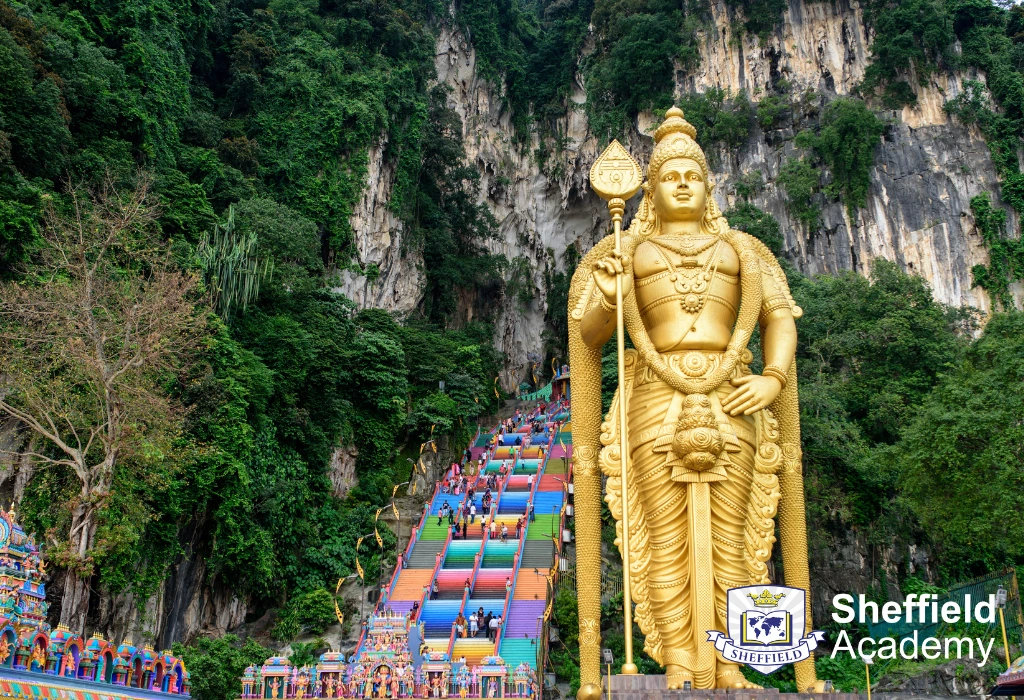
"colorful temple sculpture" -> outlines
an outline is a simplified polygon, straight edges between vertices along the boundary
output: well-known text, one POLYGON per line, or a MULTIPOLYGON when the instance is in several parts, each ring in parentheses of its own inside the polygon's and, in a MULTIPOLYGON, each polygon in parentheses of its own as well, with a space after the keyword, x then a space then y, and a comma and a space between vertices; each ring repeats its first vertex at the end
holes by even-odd
MULTIPOLYGON (((516 417, 492 432, 478 435, 461 467, 451 469, 437 486, 388 585, 384 586, 376 609, 366 622, 356 650, 348 659, 338 651, 325 653, 314 667, 294 667, 284 657, 273 657, 260 667, 249 667, 242 679, 242 699, 293 700, 307 698, 539 698, 545 646, 544 627, 549 616, 559 553, 569 531, 564 520, 571 514, 571 436, 565 399, 516 417)), ((559 374, 568 380, 568 367, 559 374)))
POLYGON ((101 696, 105 698, 152 698, 156 694, 189 696, 190 679, 183 662, 167 652, 156 652, 150 646, 136 647, 129 640, 117 646, 95 633, 88 641, 61 625, 52 631, 46 620, 45 563, 36 542, 17 524, 14 511, 0 512, 0 696, 86 700, 101 696))

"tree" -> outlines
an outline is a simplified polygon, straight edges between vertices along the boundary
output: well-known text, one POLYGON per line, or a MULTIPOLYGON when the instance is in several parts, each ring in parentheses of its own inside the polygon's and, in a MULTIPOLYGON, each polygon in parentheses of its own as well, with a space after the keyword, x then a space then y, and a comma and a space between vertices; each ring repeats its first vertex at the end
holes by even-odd
POLYGON ((65 206, 51 201, 42 229, 43 247, 37 260, 24 270, 22 279, 0 287, 0 363, 5 369, 0 388, 0 411, 15 420, 33 436, 19 454, 39 464, 72 470, 80 489, 66 505, 70 518, 67 531, 47 533, 55 546, 50 557, 67 571, 60 622, 82 633, 89 604, 89 581, 94 571, 93 551, 97 527, 96 514, 108 497, 117 472, 125 461, 159 460, 166 453, 180 410, 164 389, 180 368, 181 357, 195 344, 204 323, 190 300, 198 280, 173 268, 156 237, 155 212, 147 181, 143 177, 132 191, 119 191, 109 184, 94 194, 71 188, 65 206))
POLYGON ((914 420, 909 423, 892 455, 899 468, 902 495, 945 555, 941 562, 952 579, 975 575, 1009 564, 1019 563, 1024 550, 1024 531, 1019 516, 1024 503, 1024 472, 1021 468, 1021 456, 1024 451, 1024 381, 1024 313, 995 314, 987 324, 984 335, 970 347, 964 360, 955 370, 946 374, 922 404, 914 420))

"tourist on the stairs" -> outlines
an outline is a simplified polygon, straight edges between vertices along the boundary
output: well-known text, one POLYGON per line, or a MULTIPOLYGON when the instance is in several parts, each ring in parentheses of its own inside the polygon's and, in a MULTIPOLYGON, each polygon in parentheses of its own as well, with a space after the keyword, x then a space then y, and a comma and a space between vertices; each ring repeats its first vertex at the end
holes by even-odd
POLYGON ((431 595, 431 599, 437 599, 439 591, 437 580, 435 579, 432 584, 431 595))
POLYGON ((528 490, 531 491, 534 483, 534 476, 536 476, 532 473, 528 475, 528 490))
POLYGON ((535 522, 534 504, 531 500, 528 504, 528 509, 530 522, 535 522))
POLYGON ((445 515, 445 509, 447 504, 445 502, 439 510, 438 515, 438 520, 437 525, 439 526, 441 525, 445 515))
POLYGON ((476 638, 478 631, 478 618, 476 612, 472 612, 469 619, 469 636, 476 638))
POLYGON ((453 540, 458 539, 459 535, 459 529, 458 524, 454 523, 451 526, 451 536, 453 540))
POLYGON ((470 521, 471 523, 475 522, 476 512, 476 507, 475 503, 471 503, 470 508, 470 521))
POLYGON ((502 544, 507 544, 508 540, 508 528, 506 523, 502 523, 501 530, 501 540, 502 544))
POLYGON ((467 529, 468 523, 467 519, 464 518, 462 521, 462 538, 463 540, 467 539, 467 529))
POLYGON ((512 590, 512 582, 511 577, 507 577, 506 580, 505 585, 506 595, 510 594, 512 590))
POLYGON ((455 510, 446 503, 447 515, 450 526, 454 524, 456 520, 456 515, 455 510))
POLYGON ((499 616, 492 616, 488 623, 489 637, 492 642, 496 641, 499 625, 499 616))
POLYGON ((493 612, 489 611, 483 618, 483 624, 487 638, 491 641, 491 623, 494 618, 493 612))
POLYGON ((490 539, 495 539, 497 535, 497 526, 496 522, 492 519, 490 523, 490 539))
POLYGON ((522 531, 524 523, 524 517, 520 517, 517 521, 516 528, 516 540, 521 539, 522 531))
POLYGON ((455 631, 457 637, 461 638, 466 636, 466 626, 467 622, 461 611, 460 612, 454 622, 455 631))

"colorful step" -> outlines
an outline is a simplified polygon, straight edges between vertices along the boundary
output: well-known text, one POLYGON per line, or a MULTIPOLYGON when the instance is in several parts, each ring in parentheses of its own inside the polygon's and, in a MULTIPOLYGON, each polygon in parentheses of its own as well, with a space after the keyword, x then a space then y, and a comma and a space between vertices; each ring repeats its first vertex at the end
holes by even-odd
POLYGON ((476 556, 480 550, 480 545, 479 541, 469 540, 456 540, 449 543, 447 551, 442 565, 444 569, 463 569, 468 570, 473 568, 476 556))

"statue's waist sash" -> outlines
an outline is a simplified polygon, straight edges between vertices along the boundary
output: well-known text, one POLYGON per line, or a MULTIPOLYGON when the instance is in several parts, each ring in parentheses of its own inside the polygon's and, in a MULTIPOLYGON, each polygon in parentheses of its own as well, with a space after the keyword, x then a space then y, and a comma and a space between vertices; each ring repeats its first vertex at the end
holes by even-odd
MULTIPOLYGON (((643 421, 644 427, 638 431, 631 431, 629 439, 632 452, 643 448, 652 441, 656 452, 666 451, 677 429, 677 421, 686 395, 669 387, 651 368, 641 361, 635 370, 630 412, 651 410, 655 406, 668 404, 664 412, 653 426, 649 420, 643 421)), ((730 416, 722 409, 722 401, 736 389, 727 380, 714 390, 707 393, 715 419, 725 444, 725 452, 740 452, 743 448, 741 443, 746 443, 748 450, 756 449, 756 436, 753 417, 747 416, 730 416)), ((661 353, 662 357, 672 370, 688 378, 697 379, 708 376, 716 370, 724 359, 725 353, 701 350, 686 350, 661 353)), ((750 374, 747 364, 740 362, 732 373, 732 378, 750 374)))

